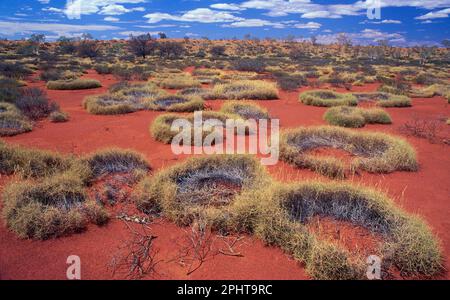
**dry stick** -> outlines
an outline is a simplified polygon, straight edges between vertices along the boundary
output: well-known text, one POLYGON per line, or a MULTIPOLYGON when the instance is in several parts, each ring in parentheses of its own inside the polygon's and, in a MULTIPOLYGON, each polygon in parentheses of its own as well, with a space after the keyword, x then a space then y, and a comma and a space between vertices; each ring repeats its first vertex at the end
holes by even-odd
POLYGON ((142 233, 131 227, 127 221, 123 221, 133 236, 131 240, 124 243, 123 247, 119 247, 119 250, 126 249, 127 253, 123 256, 115 256, 111 263, 113 270, 113 277, 120 268, 128 268, 127 278, 133 278, 137 279, 151 272, 156 272, 155 267, 160 262, 155 259, 157 252, 153 247, 153 242, 157 237, 148 233, 149 226, 142 224, 142 233))
POLYGON ((243 257, 243 255, 239 252, 234 252, 236 251, 232 248, 236 245, 236 243, 244 239, 245 237, 235 237, 231 244, 225 239, 227 238, 223 236, 221 237, 223 241, 227 246, 229 251, 225 251, 221 249, 219 249, 219 253, 223 254, 223 255, 239 257, 243 257))

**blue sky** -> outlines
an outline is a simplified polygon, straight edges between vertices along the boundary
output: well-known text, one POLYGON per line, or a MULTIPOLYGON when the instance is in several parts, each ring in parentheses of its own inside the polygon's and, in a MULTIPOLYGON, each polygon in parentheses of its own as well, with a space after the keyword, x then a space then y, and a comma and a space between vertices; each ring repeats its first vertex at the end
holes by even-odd
POLYGON ((348 33, 355 43, 364 44, 372 44, 381 39, 388 39, 392 45, 438 44, 444 39, 449 39, 450 18, 450 0, 255 0, 104 0, 0 0, 0 38, 21 39, 33 33, 45 33, 49 41, 61 36, 78 36, 82 33, 89 32, 97 39, 127 38, 131 34, 164 32, 170 37, 185 37, 198 38, 206 36, 212 39, 242 37, 246 34, 261 38, 283 38, 290 35, 305 39, 315 35, 320 43, 332 43, 340 32, 348 33), (367 10, 375 15, 377 6, 381 14, 381 19, 368 17, 367 10))

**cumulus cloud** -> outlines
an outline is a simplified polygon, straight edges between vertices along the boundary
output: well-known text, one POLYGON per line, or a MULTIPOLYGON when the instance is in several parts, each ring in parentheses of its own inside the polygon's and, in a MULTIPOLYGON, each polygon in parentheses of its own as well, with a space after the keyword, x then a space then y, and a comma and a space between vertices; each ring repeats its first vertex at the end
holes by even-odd
POLYGON ((241 7, 237 4, 227 3, 217 3, 219 4, 214 4, 209 6, 214 9, 225 10, 237 11, 241 10, 245 10, 245 8, 241 7))
POLYGON ((303 23, 295 24, 294 27, 300 29, 317 29, 321 28, 322 24, 315 22, 309 22, 307 23, 303 23))
POLYGON ((430 12, 424 15, 416 17, 416 19, 421 20, 427 20, 441 18, 448 18, 450 13, 450 8, 446 8, 448 9, 445 9, 433 12, 430 12))
POLYGON ((12 22, 0 21, 0 34, 11 36, 17 34, 28 34, 37 32, 41 32, 55 34, 58 36, 66 35, 64 36, 73 36, 77 33, 91 31, 101 31, 116 30, 120 29, 120 27, 104 25, 77 25, 54 23, 42 23, 22 22, 18 23, 16 22, 12 22))
POLYGON ((117 15, 137 10, 140 11, 146 10, 142 7, 136 8, 125 8, 122 4, 138 4, 146 2, 146 0, 67 0, 65 8, 63 11, 69 19, 75 19, 80 17, 83 15, 87 15, 94 14, 98 13, 106 15, 117 15))
POLYGON ((245 20, 243 18, 235 16, 229 12, 212 10, 208 8, 199 8, 187 12, 181 15, 175 15, 164 13, 151 13, 144 16, 146 18, 147 18, 149 23, 157 23, 164 20, 180 21, 189 22, 209 23, 213 23, 222 22, 222 23, 239 21, 245 20))

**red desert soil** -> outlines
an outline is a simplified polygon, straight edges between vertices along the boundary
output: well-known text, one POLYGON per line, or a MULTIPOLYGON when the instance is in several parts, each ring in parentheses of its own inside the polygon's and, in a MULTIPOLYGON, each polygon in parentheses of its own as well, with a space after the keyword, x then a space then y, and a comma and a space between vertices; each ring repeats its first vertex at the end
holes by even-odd
MULTIPOLYGON (((105 86, 96 90, 74 91, 48 91, 49 97, 59 103, 62 109, 70 114, 70 122, 57 124, 46 121, 39 122, 32 132, 3 139, 7 142, 35 148, 49 149, 67 153, 84 154, 106 147, 114 146, 124 148, 131 148, 144 154, 155 171, 184 160, 186 156, 175 156, 167 145, 157 142, 150 137, 148 129, 150 124, 161 112, 139 112, 122 116, 93 116, 84 111, 81 104, 85 96, 105 92, 110 85, 116 82, 112 76, 101 76, 92 71, 84 76, 100 80, 105 86)), ((129 234, 127 227, 119 220, 112 219, 106 227, 90 226, 85 233, 47 241, 20 240, 1 223, 0 228, 0 279, 66 279, 66 260, 69 255, 79 255, 82 263, 82 278, 87 279, 108 279, 113 276, 107 266, 118 247, 129 234)), ((371 175, 365 173, 350 180, 385 190, 396 202, 410 212, 419 214, 429 223, 442 242, 444 258, 448 258, 450 254, 450 184, 450 158, 448 145, 432 144, 425 140, 408 137, 409 142, 417 148, 420 164, 420 171, 416 173, 399 172, 387 175, 371 175)), ((250 237, 245 237, 238 250, 244 257, 217 255, 209 259, 195 272, 187 276, 187 267, 174 260, 180 249, 186 231, 164 220, 157 220, 156 224, 151 225, 154 235, 159 236, 154 243, 159 250, 158 258, 164 261, 158 265, 156 278, 169 279, 307 279, 308 277, 300 264, 278 249, 264 246, 262 242, 250 237)), ((322 117, 326 109, 304 105, 298 102, 298 92, 280 92, 280 101, 259 101, 259 104, 267 108, 273 117, 279 117, 282 128, 325 124, 322 117)), ((449 105, 441 96, 430 99, 413 99, 413 108, 387 109, 395 122, 392 126, 370 125, 360 130, 375 130, 398 134, 399 127, 415 115, 427 118, 436 118, 450 115, 449 105)), ((267 169, 278 180, 291 181, 317 178, 327 180, 307 170, 298 170, 282 162, 267 169)), ((377 84, 354 88, 358 91, 375 91, 377 84)), ((208 105, 216 110, 224 101, 208 101, 208 105)), ((44 88, 44 82, 36 81, 28 85, 44 88)), ((0 186, 4 186, 8 179, 4 177, 0 179, 0 186)), ((446 260, 446 267, 450 268, 450 261, 446 260)), ((450 130, 448 125, 445 129, 447 135, 450 130)))

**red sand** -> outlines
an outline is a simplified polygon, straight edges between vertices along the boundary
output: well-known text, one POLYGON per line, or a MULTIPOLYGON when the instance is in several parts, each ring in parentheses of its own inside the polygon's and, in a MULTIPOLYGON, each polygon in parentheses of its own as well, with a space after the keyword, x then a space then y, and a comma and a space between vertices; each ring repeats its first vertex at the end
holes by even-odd
MULTIPOLYGON (((116 82, 112 76, 102 76, 90 71, 85 77, 101 80, 105 87, 99 89, 80 91, 48 91, 49 97, 59 103, 62 109, 71 115, 70 122, 57 124, 46 121, 40 122, 32 132, 4 139, 8 142, 35 148, 49 149, 69 153, 84 154, 101 148, 113 146, 134 149, 144 154, 154 169, 159 169, 183 160, 186 156, 177 157, 170 151, 170 146, 155 141, 150 137, 148 129, 151 122, 162 112, 139 112, 122 116, 93 116, 84 111, 81 104, 85 96, 105 92, 110 85, 116 82)), ((0 228, 0 279, 66 279, 66 258, 70 255, 81 256, 83 279, 109 279, 112 275, 107 266, 120 244, 130 234, 122 221, 112 220, 106 227, 90 226, 87 232, 44 242, 40 241, 20 240, 1 223, 0 228)), ((415 173, 399 172, 387 175, 376 175, 364 174, 351 180, 384 190, 400 205, 410 212, 419 214, 429 223, 442 242, 444 258, 448 258, 450 253, 450 184, 450 160, 448 145, 430 144, 427 140, 408 137, 409 142, 417 149, 421 170, 415 173)), ((264 246, 262 242, 247 236, 238 251, 245 257, 217 255, 205 262, 201 268, 187 277, 187 268, 174 261, 180 248, 179 244, 185 234, 184 230, 162 219, 152 226, 153 234, 157 236, 155 244, 159 251, 159 259, 165 260, 158 265, 156 278, 169 279, 308 279, 302 266, 279 249, 264 246)), ((280 92, 281 99, 277 101, 259 101, 259 105, 266 106, 273 117, 279 117, 283 128, 326 124, 322 119, 325 108, 306 106, 298 102, 298 92, 280 92)), ((449 105, 441 96, 430 99, 413 99, 413 108, 397 108, 387 109, 394 121, 394 125, 370 125, 360 130, 375 130, 398 134, 399 127, 415 115, 427 118, 450 117, 449 105)), ((292 181, 316 178, 325 179, 307 170, 298 170, 282 162, 267 169, 278 180, 292 181)), ((354 87, 358 91, 374 91, 378 85, 372 84, 364 87, 354 87)), ((224 101, 207 101, 212 108, 217 109, 224 101)), ((43 87, 43 82, 36 82, 29 85, 43 87)), ((3 177, 0 181, 0 187, 8 180, 3 177)), ((446 267, 450 268, 450 261, 446 261, 446 267)), ((450 130, 448 125, 445 129, 447 135, 450 130)))

